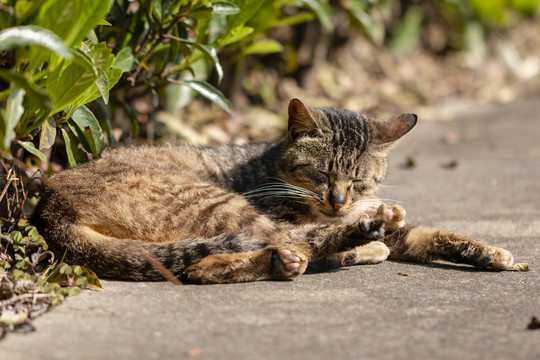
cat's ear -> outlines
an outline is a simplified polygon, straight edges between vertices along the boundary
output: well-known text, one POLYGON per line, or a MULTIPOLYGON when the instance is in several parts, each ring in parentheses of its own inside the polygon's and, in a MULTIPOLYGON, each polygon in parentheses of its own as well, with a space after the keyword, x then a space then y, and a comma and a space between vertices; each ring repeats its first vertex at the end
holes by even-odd
POLYGON ((375 137, 382 143, 389 143, 395 141, 400 138, 407 133, 416 125, 417 121, 417 115, 413 114, 403 114, 389 119, 379 120, 373 119, 371 122, 375 137))
POLYGON ((288 113, 289 117, 288 124, 288 130, 290 138, 294 140, 299 137, 305 135, 315 134, 320 132, 320 128, 317 122, 308 108, 299 100, 299 99, 295 98, 290 101, 288 108, 288 113))

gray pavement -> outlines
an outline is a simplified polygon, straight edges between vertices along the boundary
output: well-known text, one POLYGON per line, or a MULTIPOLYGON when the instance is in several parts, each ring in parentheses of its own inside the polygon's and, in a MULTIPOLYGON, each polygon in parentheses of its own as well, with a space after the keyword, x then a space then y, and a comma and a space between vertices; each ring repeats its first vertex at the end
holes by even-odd
POLYGON ((209 359, 540 359, 540 330, 526 330, 531 317, 540 315, 540 102, 524 101, 505 106, 492 106, 463 112, 456 121, 428 123, 420 121, 419 126, 393 151, 391 170, 381 197, 402 200, 411 222, 458 231, 512 251, 517 261, 530 263, 531 272, 494 272, 443 263, 425 265, 396 262, 346 268, 332 273, 305 275, 292 282, 261 282, 244 284, 178 287, 168 283, 138 283, 103 281, 105 292, 85 292, 33 321, 38 331, 28 334, 9 334, 0 344, 0 359, 181 359, 186 358, 209 359), (419 165, 408 169, 402 166, 408 156, 414 156, 419 165), (448 169, 440 165, 453 160, 456 167, 448 169), (444 143, 444 137, 457 144, 444 143))

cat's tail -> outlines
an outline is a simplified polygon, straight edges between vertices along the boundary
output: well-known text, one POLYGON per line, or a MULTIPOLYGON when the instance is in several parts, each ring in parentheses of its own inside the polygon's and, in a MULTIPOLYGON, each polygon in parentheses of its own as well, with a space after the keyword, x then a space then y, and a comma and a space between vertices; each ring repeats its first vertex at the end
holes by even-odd
POLYGON ((184 270, 211 254, 226 254, 256 251, 269 245, 243 234, 223 235, 210 238, 190 238, 174 243, 150 243, 137 240, 113 238, 98 232, 89 227, 74 224, 61 233, 53 234, 45 228, 41 228, 38 222, 34 222, 44 236, 50 248, 56 255, 61 257, 65 254, 65 261, 69 263, 87 267, 95 272, 99 277, 112 278, 120 280, 151 281, 161 281, 165 280, 176 282, 183 277, 184 270))
POLYGON ((408 225, 380 239, 390 248, 390 254, 389 259, 423 262, 428 262, 434 260, 444 260, 459 263, 463 263, 485 268, 491 268, 504 270, 512 266, 514 261, 511 253, 506 250, 488 245, 468 237, 448 231, 408 225))

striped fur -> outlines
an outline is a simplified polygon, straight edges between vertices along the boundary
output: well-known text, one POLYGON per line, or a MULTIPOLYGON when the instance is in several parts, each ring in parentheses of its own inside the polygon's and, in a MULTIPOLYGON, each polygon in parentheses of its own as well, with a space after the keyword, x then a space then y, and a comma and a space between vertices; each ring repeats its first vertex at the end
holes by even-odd
POLYGON ((105 152, 100 159, 60 173, 45 182, 41 199, 31 220, 46 238, 51 249, 60 256, 66 253, 68 261, 90 267, 102 276, 120 279, 159 280, 172 277, 195 283, 215 283, 294 278, 305 271, 310 261, 314 270, 382 261, 388 257, 417 261, 440 259, 498 268, 507 268, 513 261, 510 253, 456 234, 404 226, 405 211, 399 204, 389 207, 374 197, 378 185, 385 177, 387 166, 386 154, 395 142, 416 125, 416 116, 408 114, 385 120, 371 119, 364 115, 344 110, 307 108, 296 98, 289 105, 289 134, 282 142, 214 147, 126 147, 105 152))

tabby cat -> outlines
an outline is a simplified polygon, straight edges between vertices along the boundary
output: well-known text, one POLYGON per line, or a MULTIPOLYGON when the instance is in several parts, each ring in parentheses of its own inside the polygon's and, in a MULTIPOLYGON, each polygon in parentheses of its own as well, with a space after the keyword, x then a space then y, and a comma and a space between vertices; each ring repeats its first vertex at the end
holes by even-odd
POLYGON ((173 278, 192 283, 226 283, 272 279, 292 279, 305 272, 309 262, 314 269, 322 270, 343 266, 381 262, 388 258, 423 262, 438 259, 504 270, 514 264, 511 253, 450 232, 405 225, 405 210, 400 205, 388 206, 374 196, 387 171, 387 153, 397 140, 411 130, 417 122, 417 115, 405 114, 386 120, 376 120, 355 112, 330 108, 308 108, 297 98, 289 103, 288 135, 282 142, 212 147, 125 147, 106 152, 100 159, 60 173, 45 182, 41 199, 31 219, 57 256, 66 255, 66 261, 87 266, 103 277, 137 280, 159 280, 173 278))

